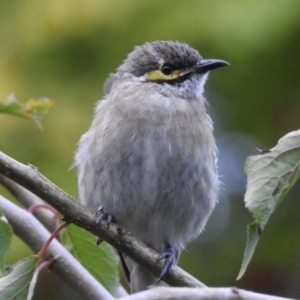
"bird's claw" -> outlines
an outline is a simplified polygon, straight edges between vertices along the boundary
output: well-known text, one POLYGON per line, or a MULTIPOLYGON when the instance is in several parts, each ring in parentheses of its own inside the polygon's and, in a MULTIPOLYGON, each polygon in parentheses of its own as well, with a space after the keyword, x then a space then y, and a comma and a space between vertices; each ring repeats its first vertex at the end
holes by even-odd
POLYGON ((103 239, 99 237, 97 237, 96 244, 98 247, 103 241, 103 239))
POLYGON ((164 276, 170 272, 175 262, 175 255, 174 251, 172 247, 168 247, 166 251, 160 254, 160 255, 157 261, 158 262, 163 259, 165 259, 165 263, 163 268, 162 269, 157 281, 157 284, 161 281, 164 276))
MULTIPOLYGON (((96 214, 97 219, 96 220, 96 226, 98 226, 101 222, 101 221, 106 219, 107 223, 107 227, 108 229, 110 225, 113 220, 113 219, 112 215, 111 215, 104 210, 103 206, 100 206, 97 211, 96 214)), ((97 246, 103 241, 100 237, 98 237, 96 242, 97 246)))
POLYGON ((97 211, 96 214, 97 219, 96 220, 96 226, 98 226, 101 222, 102 220, 106 219, 107 223, 107 228, 109 228, 109 226, 113 220, 113 219, 112 215, 111 215, 104 210, 103 206, 100 206, 97 211))

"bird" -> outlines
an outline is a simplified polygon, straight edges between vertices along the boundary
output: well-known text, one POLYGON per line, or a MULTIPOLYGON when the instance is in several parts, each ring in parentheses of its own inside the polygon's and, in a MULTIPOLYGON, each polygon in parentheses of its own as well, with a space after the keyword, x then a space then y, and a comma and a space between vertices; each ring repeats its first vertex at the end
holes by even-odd
POLYGON ((203 59, 199 52, 185 43, 175 41, 153 41, 135 47, 114 73, 110 74, 104 85, 104 95, 96 104, 93 121, 89 129, 80 139, 75 156, 75 164, 77 168, 79 197, 80 201, 91 209, 98 212, 99 220, 106 218, 115 222, 130 232, 137 238, 160 254, 158 260, 164 259, 164 266, 158 279, 143 267, 121 253, 121 260, 132 294, 143 290, 152 285, 166 285, 162 279, 178 261, 181 253, 189 243, 202 232, 218 200, 219 190, 219 179, 217 169, 217 149, 213 131, 213 123, 208 111, 208 103, 203 95, 204 87, 209 71, 229 65, 226 61, 218 59, 203 59))

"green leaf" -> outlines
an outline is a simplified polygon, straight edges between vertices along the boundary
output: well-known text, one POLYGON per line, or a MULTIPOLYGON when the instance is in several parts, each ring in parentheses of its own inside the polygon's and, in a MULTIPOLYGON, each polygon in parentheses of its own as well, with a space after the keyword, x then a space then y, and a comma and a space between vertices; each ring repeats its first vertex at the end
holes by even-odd
POLYGON ((115 294, 119 284, 118 265, 119 260, 115 252, 111 246, 104 242, 99 246, 96 245, 96 237, 90 233, 74 225, 70 224, 65 228, 63 236, 63 242, 76 259, 105 287, 109 291, 113 294, 115 294))
POLYGON ((241 269, 238 275, 237 280, 242 277, 252 257, 260 235, 271 215, 298 179, 300 175, 300 130, 289 133, 281 138, 275 148, 266 151, 262 154, 248 157, 245 164, 245 172, 247 175, 247 190, 245 196, 245 200, 246 206, 252 214, 256 222, 248 226, 247 235, 247 243, 241 269))
MULTIPOLYGON (((1 278, 5 271, 5 256, 8 250, 9 246, 11 242, 12 234, 12 230, 9 224, 4 220, 0 218, 0 276, 1 278)), ((0 212, 0 217, 2 214, 0 210, 0 212)))
POLYGON ((27 299, 28 290, 31 282, 36 265, 39 259, 38 256, 34 255, 21 260, 12 266, 0 280, 0 299, 11 300, 23 300, 27 299))
POLYGON ((27 102, 23 103, 18 102, 18 101, 14 95, 10 95, 5 102, 0 102, 0 113, 3 113, 15 115, 28 119, 33 120, 40 130, 42 128, 40 122, 43 116, 48 112, 50 107, 54 106, 54 101, 49 98, 37 98, 29 99, 27 102))

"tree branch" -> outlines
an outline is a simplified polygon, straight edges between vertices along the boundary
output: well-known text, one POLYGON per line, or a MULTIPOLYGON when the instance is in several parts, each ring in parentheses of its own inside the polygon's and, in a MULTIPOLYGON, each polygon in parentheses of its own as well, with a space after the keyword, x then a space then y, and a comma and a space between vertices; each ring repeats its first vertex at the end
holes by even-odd
MULTIPOLYGON (((89 272, 85 270, 79 262, 57 241, 53 240, 48 249, 46 255, 53 258, 54 262, 49 267, 49 269, 59 276, 66 283, 83 299, 90 299, 97 300, 101 299, 106 300, 111 300, 115 299, 89 272)), ((15 234, 25 241, 28 246, 36 253, 38 252, 51 234, 38 222, 38 220, 25 210, 20 208, 0 195, 0 208, 3 212, 9 223, 12 227, 15 234)))
MULTIPOLYGON (((0 175, 0 184, 2 184, 26 209, 34 205, 41 204, 45 203, 38 197, 24 188, 2 175, 0 175)), ((54 231, 58 225, 58 217, 48 210, 44 209, 39 209, 35 211, 34 210, 33 214, 50 232, 54 231)))
MULTIPOLYGON (((0 174, 0 183, 27 209, 32 206, 45 203, 38 197, 29 191, 7 178, 0 174)), ((38 209, 33 213, 38 220, 46 227, 48 231, 52 232, 57 228, 58 224, 58 217, 48 210, 42 209, 38 209)), ((117 292, 117 298, 126 296, 128 294, 124 287, 120 285, 117 292)), ((31 244, 32 237, 29 237, 29 241, 26 240, 27 236, 19 236, 27 245, 31 244)), ((82 294, 86 295, 85 285, 81 286, 77 284, 76 289, 83 289, 82 294)), ((50 270, 54 272, 56 271, 69 272, 66 268, 57 268, 54 270, 50 270)), ((81 274, 81 270, 77 270, 75 274, 81 274)), ((67 274, 62 275, 56 274, 60 277, 66 277, 67 274)), ((37 252, 41 249, 34 249, 31 247, 34 252, 37 252)), ((74 267, 84 268, 82 265, 74 267)), ((71 278, 67 277, 72 281, 73 277, 71 278)), ((91 287, 87 286, 90 291, 91 287)), ((18 231, 15 227, 14 231, 18 231)), ((101 293, 101 289, 98 289, 100 293, 101 293)), ((57 260, 56 264, 60 262, 57 260)), ((15 217, 14 213, 12 217, 15 217)))
MULTIPOLYGON (((95 227, 96 219, 95 215, 87 207, 76 201, 70 196, 56 186, 50 181, 37 171, 37 169, 31 166, 27 166, 20 163, 1 152, 0 153, 0 174, 5 176, 24 187, 39 197, 59 211, 67 222, 73 223, 89 231, 98 236, 150 271, 153 275, 158 276, 163 266, 163 261, 157 262, 159 255, 140 241, 134 238, 129 232, 115 224, 111 224, 108 229, 105 223, 95 227)), ((205 287, 205 285, 177 266, 175 266, 172 270, 163 280, 172 286, 191 287, 205 287)))
POLYGON ((135 294, 128 296, 122 298, 122 300, 293 300, 291 299, 285 298, 255 293, 235 288, 185 288, 155 287, 155 288, 135 294))

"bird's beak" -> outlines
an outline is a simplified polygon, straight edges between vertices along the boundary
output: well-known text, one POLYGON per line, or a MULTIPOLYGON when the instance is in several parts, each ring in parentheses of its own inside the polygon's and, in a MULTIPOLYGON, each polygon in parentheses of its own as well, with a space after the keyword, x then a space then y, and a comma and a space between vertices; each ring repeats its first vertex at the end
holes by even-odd
POLYGON ((202 59, 198 64, 195 69, 195 72, 198 73, 205 73, 212 70, 225 66, 229 66, 230 64, 227 62, 223 60, 215 59, 202 59))
POLYGON ((181 77, 192 73, 197 73, 202 74, 200 73, 205 73, 214 69, 225 66, 229 66, 230 64, 227 62, 223 60, 215 59, 201 59, 196 66, 182 71, 180 74, 181 77))

